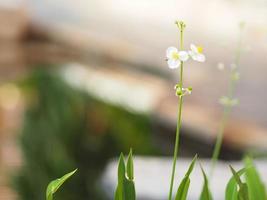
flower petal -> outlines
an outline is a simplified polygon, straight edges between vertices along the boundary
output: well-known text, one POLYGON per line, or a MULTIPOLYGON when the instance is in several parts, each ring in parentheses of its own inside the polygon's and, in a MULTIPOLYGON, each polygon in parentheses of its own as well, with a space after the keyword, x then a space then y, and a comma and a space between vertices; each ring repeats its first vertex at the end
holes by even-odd
POLYGON ((196 45, 192 44, 190 46, 191 50, 195 53, 198 53, 198 50, 196 45))
POLYGON ((183 61, 187 61, 189 57, 188 53, 185 51, 181 51, 177 53, 179 54, 179 60, 183 61))
POLYGON ((179 67, 181 63, 181 62, 182 61, 178 60, 169 59, 167 62, 170 69, 174 69, 179 67))
POLYGON ((198 54, 193 53, 191 56, 193 60, 198 61, 198 54))
POLYGON ((189 56, 192 56, 190 57, 194 56, 195 53, 192 51, 188 51, 189 56))
POLYGON ((195 57, 198 59, 195 59, 199 62, 205 62, 206 59, 204 54, 199 54, 195 57))
POLYGON ((169 60, 170 58, 171 60, 173 53, 177 53, 178 51, 179 50, 175 47, 169 47, 166 51, 166 56, 169 60))

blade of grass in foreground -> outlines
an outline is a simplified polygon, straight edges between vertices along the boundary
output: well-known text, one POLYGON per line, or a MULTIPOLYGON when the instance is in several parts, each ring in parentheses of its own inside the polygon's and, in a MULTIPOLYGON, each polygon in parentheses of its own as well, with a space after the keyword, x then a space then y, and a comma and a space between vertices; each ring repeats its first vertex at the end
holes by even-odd
POLYGON ((62 177, 55 180, 49 183, 48 188, 47 186, 46 196, 46 200, 53 200, 53 196, 56 192, 62 185, 65 181, 71 177, 77 170, 77 169, 67 174, 62 177))
POLYGON ((118 183, 117 188, 115 194, 115 200, 135 200, 136 198, 134 180, 134 174, 132 152, 132 150, 131 149, 128 157, 127 164, 125 167, 125 162, 123 154, 120 155, 119 163, 118 168, 118 183))
MULTIPOLYGON (((235 176, 232 176, 229 181, 226 188, 225 195, 225 200, 238 200, 238 188, 237 183, 234 177, 235 176)), ((236 173, 240 176, 245 173, 246 169, 244 168, 240 170, 236 173)))
POLYGON ((230 80, 228 88, 228 93, 226 97, 226 101, 224 101, 225 97, 220 98, 220 102, 223 106, 223 113, 218 132, 211 160, 212 160, 211 164, 210 173, 210 177, 211 179, 215 168, 218 161, 221 150, 225 128, 227 125, 233 106, 236 106, 238 103, 238 99, 234 98, 235 91, 239 80, 239 68, 241 55, 243 52, 242 43, 245 24, 246 23, 242 22, 239 24, 240 32, 239 41, 236 49, 234 67, 231 67, 230 80))
POLYGON ((190 165, 186 174, 185 175, 185 176, 181 182, 178 188, 177 194, 176 195, 175 200, 186 200, 187 196, 190 183, 190 175, 193 170, 197 157, 197 154, 193 159, 190 165))
POLYGON ((249 199, 252 200, 265 200, 267 199, 265 187, 253 162, 251 158, 247 157, 244 159, 247 168, 246 173, 246 181, 248 186, 249 194, 249 199))
POLYGON ((118 183, 117 188, 115 194, 115 200, 121 200, 125 199, 124 196, 124 192, 123 188, 124 182, 125 170, 124 155, 121 153, 119 160, 118 169, 118 183))
POLYGON ((239 187, 239 189, 237 195, 237 199, 240 200, 249 200, 248 190, 248 186, 247 184, 242 182, 240 176, 232 167, 231 165, 230 168, 234 177, 234 178, 237 183, 239 187))
POLYGON ((209 188, 209 184, 208 179, 204 170, 202 166, 200 165, 204 180, 204 184, 202 190, 200 198, 200 200, 212 200, 212 196, 209 188))

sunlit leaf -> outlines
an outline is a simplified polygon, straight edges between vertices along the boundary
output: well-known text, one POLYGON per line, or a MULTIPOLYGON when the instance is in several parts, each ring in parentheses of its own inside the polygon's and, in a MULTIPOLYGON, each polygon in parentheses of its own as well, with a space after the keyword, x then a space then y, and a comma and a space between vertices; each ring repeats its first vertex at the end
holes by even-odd
POLYGON ((126 199, 124 197, 124 190, 123 188, 125 176, 125 168, 124 157, 122 153, 121 154, 119 159, 118 172, 118 183, 117 188, 115 194, 115 200, 122 200, 126 199))
POLYGON ((133 180, 134 178, 134 171, 133 162, 132 153, 132 149, 131 149, 128 157, 127 164, 127 175, 130 180, 133 180))
POLYGON ((119 163, 118 168, 118 183, 117 188, 115 194, 115 200, 136 200, 135 188, 134 181, 133 162, 132 154, 132 150, 131 150, 128 156, 127 166, 125 168, 125 162, 123 154, 120 155, 119 163))
POLYGON ((185 176, 181 182, 178 188, 176 195, 175 200, 186 200, 188 192, 188 191, 190 184, 190 175, 194 167, 197 157, 197 154, 192 161, 185 176))
POLYGON ((247 168, 246 173, 246 181, 248 186, 249 194, 249 199, 252 200, 265 200, 267 199, 265 187, 253 162, 249 157, 246 157, 245 159, 245 163, 247 168))
POLYGON ((49 200, 53 200, 53 196, 56 192, 66 180, 70 178, 77 170, 77 169, 67 174, 62 177, 55 180, 49 183, 49 184, 46 191, 46 199, 49 200))
POLYGON ((135 188, 134 183, 132 180, 125 179, 124 186, 125 195, 125 199, 123 200, 136 200, 135 188))
POLYGON ((239 174, 230 166, 230 168, 235 179, 235 180, 237 183, 239 187, 238 193, 237 196, 238 200, 249 200, 248 189, 248 187, 246 183, 243 183, 241 179, 239 174))
MULTIPOLYGON (((229 181, 226 188, 225 193, 225 200, 238 200, 238 188, 237 183, 234 177, 235 176, 232 176, 229 181)), ((236 173, 240 176, 244 173, 245 173, 246 169, 244 168, 240 170, 236 173)))
POLYGON ((209 184, 208 179, 204 170, 201 165, 201 169, 203 176, 204 180, 204 184, 202 190, 200 200, 212 200, 212 196, 209 188, 209 184))

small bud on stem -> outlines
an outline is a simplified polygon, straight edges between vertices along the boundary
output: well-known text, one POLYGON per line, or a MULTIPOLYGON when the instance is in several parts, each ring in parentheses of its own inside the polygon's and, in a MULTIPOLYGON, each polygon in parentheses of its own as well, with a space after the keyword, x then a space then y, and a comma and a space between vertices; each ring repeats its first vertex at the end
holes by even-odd
POLYGON ((183 21, 177 21, 179 20, 175 21, 175 23, 180 31, 183 31, 185 29, 186 25, 183 21))

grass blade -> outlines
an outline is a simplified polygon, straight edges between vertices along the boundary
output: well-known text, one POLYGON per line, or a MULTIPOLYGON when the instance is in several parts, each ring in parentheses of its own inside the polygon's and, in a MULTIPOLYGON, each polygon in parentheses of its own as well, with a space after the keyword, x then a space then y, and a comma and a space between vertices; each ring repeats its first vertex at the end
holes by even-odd
POLYGON ((53 200, 53 196, 56 192, 62 185, 65 181, 71 177, 77 170, 77 169, 67 174, 62 177, 55 180, 49 183, 48 187, 47 185, 46 196, 46 200, 53 200))
POLYGON ((118 183, 115 194, 115 200, 122 200, 126 199, 124 197, 124 188, 123 188, 125 176, 125 170, 124 155, 121 153, 119 160, 118 171, 118 183))
POLYGON ((134 183, 132 180, 125 179, 124 185, 125 195, 125 200, 136 200, 135 188, 134 183))
POLYGON ((130 150, 130 154, 129 152, 127 163, 125 168, 125 162, 123 154, 120 155, 119 163, 118 168, 118 183, 117 188, 115 194, 115 200, 136 200, 135 186, 134 183, 133 161, 132 150, 130 150))
POLYGON ((238 194, 237 193, 238 200, 249 200, 248 189, 248 188, 247 184, 242 182, 240 176, 232 167, 231 165, 230 168, 235 179, 235 180, 237 183, 239 187, 238 194))
POLYGON ((133 180, 134 178, 134 171, 133 162, 132 153, 132 149, 131 149, 128 156, 127 165, 127 175, 130 180, 133 180))
MULTIPOLYGON (((229 181, 226 188, 225 193, 225 200, 238 200, 238 188, 237 183, 234 177, 235 176, 232 176, 229 181)), ((246 169, 244 168, 240 170, 236 173, 240 176, 245 173, 246 169)))
POLYGON ((194 167, 197 157, 197 154, 193 159, 190 165, 186 174, 185 175, 185 176, 181 182, 178 188, 176 195, 175 200, 186 200, 188 192, 188 191, 190 184, 190 175, 194 167))
POLYGON ((204 181, 203 189, 202 190, 200 200, 212 200, 212 196, 209 188, 209 184, 208 179, 204 170, 201 165, 201 170, 203 175, 204 181))
POLYGON ((254 164, 251 158, 247 157, 244 159, 247 168, 246 173, 246 181, 248 186, 249 194, 249 199, 252 200, 265 200, 267 199, 265 187, 254 164))

